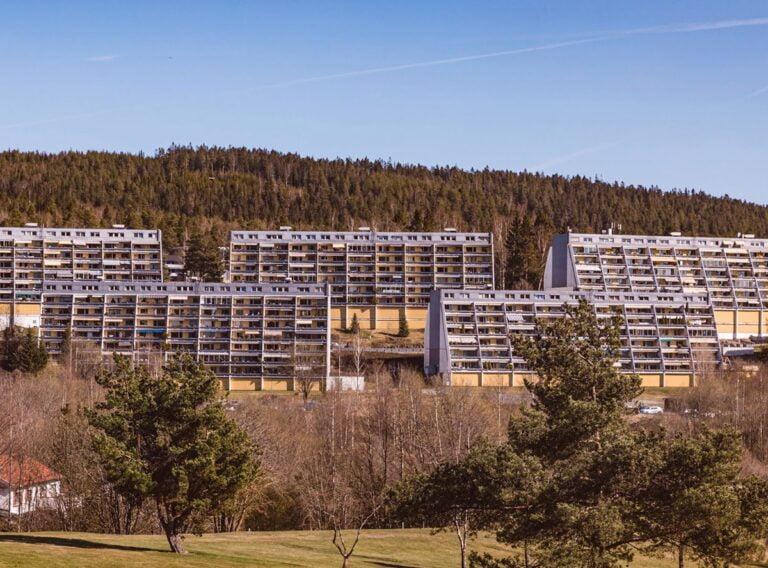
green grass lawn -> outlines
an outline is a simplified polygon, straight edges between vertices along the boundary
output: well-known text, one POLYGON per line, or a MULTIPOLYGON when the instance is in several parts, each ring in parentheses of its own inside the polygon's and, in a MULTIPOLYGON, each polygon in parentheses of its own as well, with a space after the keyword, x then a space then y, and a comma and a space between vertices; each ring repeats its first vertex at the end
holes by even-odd
MULTIPOLYGON (((301 567, 312 568, 341 566, 341 560, 330 540, 330 533, 325 531, 296 531, 223 534, 186 537, 185 543, 191 554, 184 556, 175 556, 168 551, 165 539, 160 536, 119 536, 84 533, 0 533, 0 567, 66 568, 119 567, 126 566, 146 568, 199 567, 301 567)), ((445 533, 432 536, 427 530, 377 530, 365 531, 351 563, 354 568, 447 568, 459 566, 457 542, 454 535, 445 533)), ((472 549, 504 555, 504 548, 498 545, 490 535, 477 537, 471 545, 472 549)), ((670 568, 676 564, 671 560, 640 558, 633 564, 634 568, 670 568)))

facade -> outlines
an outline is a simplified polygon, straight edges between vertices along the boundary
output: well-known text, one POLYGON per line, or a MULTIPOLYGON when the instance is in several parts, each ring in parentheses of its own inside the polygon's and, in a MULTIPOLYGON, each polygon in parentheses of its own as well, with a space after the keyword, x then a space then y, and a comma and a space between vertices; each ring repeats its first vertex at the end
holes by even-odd
POLYGON ((318 385, 328 377, 330 363, 329 298, 325 284, 289 284, 149 282, 44 282, 40 303, 27 305, 38 310, 41 336, 49 353, 59 354, 68 328, 71 334, 71 344, 82 357, 89 352, 102 356, 118 353, 140 360, 149 360, 177 352, 187 352, 206 364, 219 378, 226 390, 293 390, 297 374, 317 381, 318 385))
POLYGON ((448 230, 430 233, 358 231, 340 232, 294 231, 287 226, 275 231, 233 231, 230 240, 227 283, 163 282, 162 236, 159 230, 99 229, 49 229, 27 226, 0 229, 0 329, 10 326, 36 328, 50 353, 59 354, 68 334, 79 355, 91 353, 99 359, 117 352, 139 360, 161 359, 175 352, 188 352, 213 370, 228 390, 292 390, 302 378, 324 383, 331 374, 331 330, 349 327, 356 316, 361 328, 396 333, 404 316, 412 330, 425 329, 425 372, 440 375, 452 385, 518 386, 531 372, 510 347, 509 334, 532 332, 536 318, 561 317, 563 304, 588 299, 599 317, 619 316, 623 325, 621 370, 639 374, 647 386, 686 386, 700 367, 721 363, 723 351, 739 341, 768 335, 768 241, 747 235, 731 238, 568 233, 554 237, 548 256, 543 291, 493 291, 493 235, 448 230))
POLYGON ((118 226, 108 229, 82 228, 42 228, 31 224, 24 227, 0 228, 0 328, 12 324, 22 327, 39 327, 39 321, 27 304, 39 303, 43 281, 52 280, 85 281, 162 281, 162 236, 159 230, 133 230, 118 226))
POLYGON ((694 379, 694 373, 704 367, 721 363, 721 352, 713 307, 703 294, 680 295, 655 293, 551 291, 467 291, 442 290, 432 293, 425 337, 425 372, 430 375, 440 375, 446 384, 457 386, 522 386, 524 377, 532 375, 524 360, 514 354, 509 338, 511 334, 531 334, 536 320, 563 317, 563 304, 576 305, 583 298, 591 303, 598 318, 619 317, 622 325, 622 347, 619 362, 622 371, 639 374, 644 386, 690 386, 694 379))
POLYGON ((397 332, 401 315, 405 315, 411 329, 423 329, 430 293, 436 289, 493 289, 493 241, 490 233, 460 233, 450 230, 432 233, 378 232, 365 228, 351 232, 292 231, 289 227, 275 231, 232 231, 230 240, 229 263, 229 280, 234 283, 243 282, 278 283, 316 282, 329 284, 332 298, 332 319, 334 328, 347 328, 356 315, 362 329, 397 332))
POLYGON ((569 288, 584 291, 625 292, 647 292, 681 294, 705 294, 713 308, 719 334, 722 339, 734 340, 768 336, 768 240, 746 235, 735 238, 705 237, 691 237, 674 234, 667 236, 648 236, 605 234, 569 234, 555 236, 549 253, 545 276, 545 289, 569 288))
POLYGON ((56 501, 61 492, 61 475, 34 459, 26 456, 18 458, 6 455, 0 455, 0 516, 9 517, 15 517, 33 512, 40 509, 55 509, 56 501))

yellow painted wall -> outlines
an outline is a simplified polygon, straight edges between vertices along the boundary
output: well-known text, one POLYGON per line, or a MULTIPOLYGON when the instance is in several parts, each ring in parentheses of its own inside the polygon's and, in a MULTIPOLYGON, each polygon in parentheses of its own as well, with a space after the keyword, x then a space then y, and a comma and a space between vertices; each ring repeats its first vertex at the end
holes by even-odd
POLYGON ((334 329, 340 329, 344 327, 344 309, 340 307, 333 307, 330 312, 331 322, 331 327, 334 329))
POLYGON ((345 308, 339 308, 341 315, 339 328, 349 328, 355 315, 357 315, 357 317, 361 330, 372 330, 374 314, 373 308, 365 307, 347 307, 345 308))
POLYGON ((644 387, 662 387, 662 376, 661 372, 656 374, 638 374, 641 380, 641 385, 644 387))
POLYGON ((517 387, 524 387, 525 383, 524 382, 525 378, 530 377, 530 375, 516 374, 513 373, 512 380, 512 385, 510 386, 517 387))
POLYGON ((410 330, 424 330, 426 326, 427 307, 408 307, 406 310, 406 316, 410 330))
POLYGON ((693 379, 691 374, 667 374, 664 380, 664 387, 686 387, 693 386, 693 379))
POLYGON ((396 333, 399 329, 400 314, 402 313, 402 308, 397 308, 385 307, 377 306, 375 309, 375 330, 382 332, 396 333))
POLYGON ((41 315, 41 304, 35 303, 25 304, 16 304, 16 315, 41 315))
POLYGON ((400 314, 404 308, 410 331, 424 330, 426 322, 427 312, 427 307, 414 307, 400 308, 380 306, 372 306, 370 307, 331 307, 331 325, 333 329, 348 329, 351 324, 353 316, 356 313, 362 330, 373 330, 382 332, 395 333, 399 331, 400 314))
POLYGON ((245 390, 249 391, 258 390, 258 381, 251 379, 245 379, 231 378, 230 381, 230 390, 237 391, 245 390))
POLYGON ((512 383, 512 378, 509 374, 503 373, 505 374, 485 374, 482 379, 482 386, 487 387, 509 387, 512 383))
POLYGON ((715 310, 714 314, 717 332, 720 336, 732 337, 735 331, 735 322, 736 312, 733 310, 715 310))
POLYGON ((5 315, 10 315, 12 305, 10 304, 0 304, 0 316, 5 315))
POLYGON ((451 386, 480 386, 480 373, 452 373, 451 378, 451 386))
POLYGON ((263 385, 262 390, 285 391, 289 390, 289 383, 287 380, 271 379, 263 379, 263 385))
POLYGON ((760 331, 760 311, 754 310, 746 311, 748 310, 739 310, 738 315, 738 333, 744 335, 759 335, 760 331))

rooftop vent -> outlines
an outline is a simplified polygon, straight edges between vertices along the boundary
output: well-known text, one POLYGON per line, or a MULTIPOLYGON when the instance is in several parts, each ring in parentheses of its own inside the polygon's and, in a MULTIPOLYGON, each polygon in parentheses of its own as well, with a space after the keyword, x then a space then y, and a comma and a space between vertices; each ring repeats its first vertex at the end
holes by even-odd
POLYGON ((125 229, 125 225, 123 224, 113 224, 112 227, 114 229, 125 229))
POLYGON ((279 229, 281 231, 290 231, 292 230, 292 226, 280 226, 279 229))
POLYGON ((755 235, 753 234, 746 234, 746 233, 741 236, 746 239, 751 239, 755 238, 755 235))
POLYGON ((674 231, 669 233, 669 236, 677 237, 681 237, 682 235, 682 233, 678 231, 674 231))
POLYGON ((25 227, 38 227, 38 223, 30 222, 24 224, 25 227))
POLYGON ((367 226, 362 226, 357 228, 358 231, 371 231, 371 228, 367 226))
POLYGON ((446 227, 445 229, 444 227, 444 232, 450 232, 454 233, 457 232, 457 229, 453 227, 446 227))

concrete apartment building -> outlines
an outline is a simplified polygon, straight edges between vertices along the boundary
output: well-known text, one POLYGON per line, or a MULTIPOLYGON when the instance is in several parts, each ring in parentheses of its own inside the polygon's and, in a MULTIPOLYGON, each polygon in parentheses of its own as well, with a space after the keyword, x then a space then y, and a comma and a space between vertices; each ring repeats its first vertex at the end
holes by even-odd
POLYGON ((0 327, 5 327, 11 323, 24 327, 38 327, 40 295, 43 281, 162 281, 162 236, 159 230, 133 230, 117 225, 109 229, 81 228, 41 228, 32 223, 22 227, 0 227, 0 327))
POLYGON ((667 236, 650 236, 607 234, 569 234, 555 236, 549 255, 545 275, 545 289, 565 288, 586 291, 625 292, 651 292, 675 294, 704 294, 712 306, 719 336, 725 341, 768 336, 768 239, 760 239, 750 235, 741 235, 735 238, 682 236, 678 232, 667 236))
POLYGON ((576 305, 582 298, 590 302, 598 318, 620 317, 622 346, 618 365, 623 372, 639 374, 644 386, 692 386, 695 371, 721 363, 721 351, 713 307, 703 294, 676 294, 619 292, 539 291, 497 291, 442 290, 432 293, 425 337, 425 373, 441 376, 445 384, 457 386, 523 386, 523 378, 533 376, 525 361, 514 353, 509 338, 511 334, 533 334, 535 321, 563 317, 563 304, 576 305))
POLYGON ((308 282, 329 283, 332 301, 332 326, 337 329, 349 327, 354 316, 358 318, 361 328, 386 332, 397 332, 401 314, 405 315, 411 330, 424 328, 430 293, 436 289, 493 289, 493 236, 488 233, 460 233, 453 230, 427 233, 413 232, 379 232, 363 227, 356 231, 293 231, 289 226, 273 231, 232 231, 230 240, 229 263, 229 281, 234 282, 286 283, 308 282))
POLYGON ((45 282, 42 289, 40 333, 49 353, 60 354, 67 328, 71 329, 71 345, 81 356, 92 352, 98 357, 119 353, 140 361, 165 358, 176 352, 189 352, 214 372, 227 390, 294 390, 297 376, 315 380, 317 387, 328 378, 330 363, 330 301, 326 286, 318 284, 234 284, 167 282, 56 282, 45 282))
POLYGON ((532 373, 510 347, 509 334, 532 332, 536 318, 562 317, 562 304, 588 300, 599 317, 619 316, 623 330, 620 369, 639 374, 646 386, 687 386, 698 370, 722 362, 724 348, 768 332, 768 241, 745 235, 733 238, 568 233, 555 236, 548 255, 543 292, 493 290, 493 235, 448 230, 430 233, 358 231, 294 231, 287 226, 275 231, 233 231, 230 238, 228 283, 164 282, 162 240, 159 230, 42 228, 31 226, 0 229, 0 329, 11 325, 38 329, 50 353, 58 354, 68 328, 75 348, 99 357, 121 352, 138 360, 162 359, 175 352, 190 352, 214 371, 226 389, 291 390, 300 377, 325 382, 331 373, 331 330, 349 327, 355 315, 363 329, 396 332, 403 314, 413 330, 425 329, 425 370, 454 385, 516 386, 532 373))

